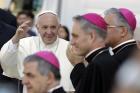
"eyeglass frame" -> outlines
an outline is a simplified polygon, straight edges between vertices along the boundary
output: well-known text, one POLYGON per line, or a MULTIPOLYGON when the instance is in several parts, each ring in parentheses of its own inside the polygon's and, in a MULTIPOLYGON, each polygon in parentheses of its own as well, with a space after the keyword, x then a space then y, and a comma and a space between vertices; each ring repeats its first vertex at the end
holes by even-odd
POLYGON ((126 27, 124 26, 118 26, 112 25, 108 25, 107 28, 111 28, 120 27, 126 27))

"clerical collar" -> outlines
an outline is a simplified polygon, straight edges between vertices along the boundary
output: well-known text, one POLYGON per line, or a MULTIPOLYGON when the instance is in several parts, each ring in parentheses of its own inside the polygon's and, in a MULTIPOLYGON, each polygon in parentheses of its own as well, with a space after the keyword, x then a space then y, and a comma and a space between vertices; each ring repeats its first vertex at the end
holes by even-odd
POLYGON ((129 40, 118 45, 114 48, 113 47, 113 51, 115 54, 118 53, 125 48, 129 46, 131 46, 136 45, 136 41, 134 39, 130 39, 132 40, 129 40))
POLYGON ((41 49, 46 49, 50 51, 53 51, 55 53, 57 50, 59 43, 59 38, 57 37, 56 41, 54 43, 47 45, 46 46, 41 38, 40 39, 40 49, 43 50, 41 49))
POLYGON ((100 47, 98 48, 97 48, 93 50, 86 55, 85 60, 88 62, 92 61, 90 60, 93 59, 95 57, 96 59, 97 56, 103 52, 104 52, 105 49, 109 49, 105 47, 100 47))
POLYGON ((113 50, 127 43, 131 42, 135 42, 135 40, 133 39, 129 39, 131 40, 128 40, 119 44, 113 48, 113 50))
POLYGON ((52 93, 53 91, 62 87, 62 85, 58 84, 60 85, 58 85, 54 87, 49 90, 48 89, 48 93, 52 93))
POLYGON ((99 48, 94 49, 87 54, 86 57, 86 58, 94 52, 102 48, 103 47, 99 47, 99 48))

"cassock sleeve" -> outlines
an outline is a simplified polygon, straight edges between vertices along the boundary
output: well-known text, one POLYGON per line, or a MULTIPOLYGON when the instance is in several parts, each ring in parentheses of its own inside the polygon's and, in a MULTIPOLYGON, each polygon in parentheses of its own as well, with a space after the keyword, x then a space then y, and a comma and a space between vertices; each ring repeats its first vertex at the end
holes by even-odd
POLYGON ((19 76, 17 68, 17 60, 18 62, 17 57, 17 52, 18 48, 17 50, 18 44, 14 44, 13 45, 12 40, 11 40, 9 41, 5 44, 4 45, 1 50, 0 54, 1 66, 3 70, 5 75, 11 77, 15 78, 19 78, 19 76))
POLYGON ((82 63, 80 63, 76 65, 75 66, 72 71, 70 77, 73 85, 76 90, 76 88, 85 70, 85 65, 82 63))
POLYGON ((32 36, 31 38, 29 37, 25 38, 24 38, 20 40, 19 44, 13 44, 11 40, 9 41, 5 44, 4 45, 1 50, 0 58, 1 62, 1 65, 4 72, 4 76, 5 75, 9 77, 20 79, 23 77, 23 61, 26 56, 32 53, 31 51, 35 50, 36 49, 35 45, 33 41, 34 38, 32 36))

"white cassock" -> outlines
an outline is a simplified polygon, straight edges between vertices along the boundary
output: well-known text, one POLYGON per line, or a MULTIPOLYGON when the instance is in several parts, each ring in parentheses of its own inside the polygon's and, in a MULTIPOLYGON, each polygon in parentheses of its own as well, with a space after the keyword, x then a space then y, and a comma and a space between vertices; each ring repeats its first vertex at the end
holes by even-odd
POLYGON ((1 50, 0 58, 1 62, 1 65, 4 71, 4 74, 9 77, 21 79, 21 78, 23 75, 23 61, 25 57, 38 51, 42 50, 46 50, 51 51, 55 53, 60 63, 60 67, 61 79, 60 83, 66 91, 74 91, 74 89, 71 82, 70 78, 70 74, 73 68, 72 64, 69 61, 66 55, 66 50, 69 42, 62 39, 58 38, 57 39, 53 44, 45 46, 41 38, 36 36, 37 37, 30 37, 24 38, 20 40, 19 44, 13 44, 11 40, 9 41, 5 44, 4 45, 1 50))

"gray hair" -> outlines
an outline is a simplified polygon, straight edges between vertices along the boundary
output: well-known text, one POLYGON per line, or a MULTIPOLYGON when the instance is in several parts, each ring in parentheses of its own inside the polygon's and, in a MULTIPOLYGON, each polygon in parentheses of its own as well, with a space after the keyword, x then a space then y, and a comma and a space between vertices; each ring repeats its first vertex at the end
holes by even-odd
POLYGON ((121 26, 125 26, 127 29, 129 33, 134 34, 131 32, 133 32, 130 26, 124 17, 117 8, 111 8, 109 9, 104 12, 105 16, 109 15, 111 12, 111 14, 115 14, 116 16, 116 20, 114 19, 116 23, 116 25, 121 26))
POLYGON ((39 71, 41 75, 43 75, 47 76, 49 72, 52 72, 54 75, 56 79, 56 80, 60 80, 60 78, 61 78, 59 69, 54 66, 50 64, 48 64, 50 63, 45 60, 35 55, 31 55, 27 56, 24 60, 24 64, 31 62, 34 62, 38 64, 38 71, 39 71))
POLYGON ((106 31, 104 29, 100 28, 95 25, 90 23, 90 22, 86 20, 81 16, 75 16, 73 19, 79 22, 81 28, 86 32, 90 32, 94 29, 98 35, 104 39, 105 37, 106 39, 106 31))

